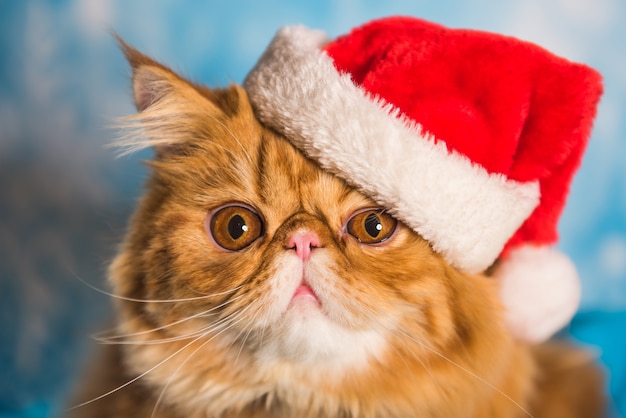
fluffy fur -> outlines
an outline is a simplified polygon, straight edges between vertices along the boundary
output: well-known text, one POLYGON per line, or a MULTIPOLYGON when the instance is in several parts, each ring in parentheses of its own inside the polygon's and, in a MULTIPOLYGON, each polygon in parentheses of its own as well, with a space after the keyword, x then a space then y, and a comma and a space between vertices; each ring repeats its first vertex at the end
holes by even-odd
POLYGON ((506 308, 507 328, 516 336, 524 336, 526 341, 535 342, 543 342, 550 338, 555 331, 560 329, 572 319, 579 305, 582 290, 575 266, 569 258, 556 250, 544 247, 523 246, 514 250, 509 254, 506 262, 501 264, 494 274, 500 281, 500 293, 503 304, 506 308), (537 309, 538 305, 546 309, 537 309))
POLYGON ((152 146, 156 151, 145 193, 130 224, 128 234, 109 270, 119 313, 116 334, 102 339, 109 344, 91 372, 80 402, 101 398, 72 410, 73 416, 187 418, 214 417, 348 417, 596 417, 601 415, 602 378, 587 354, 565 346, 530 347, 514 340, 504 326, 496 281, 484 274, 471 275, 454 268, 421 237, 401 223, 388 240, 376 245, 362 244, 346 230, 349 217, 364 208, 377 208, 376 203, 307 159, 283 137, 259 124, 242 87, 214 90, 192 84, 124 44, 124 49, 133 69, 133 88, 139 114, 129 119, 129 136, 122 142, 131 149, 152 146), (230 252, 218 247, 207 226, 215 209, 234 202, 254 210, 265 225, 261 236, 241 251, 230 252), (306 257, 295 251, 290 236, 311 233, 318 237, 306 257), (294 296, 303 282, 315 293, 315 300, 294 296))

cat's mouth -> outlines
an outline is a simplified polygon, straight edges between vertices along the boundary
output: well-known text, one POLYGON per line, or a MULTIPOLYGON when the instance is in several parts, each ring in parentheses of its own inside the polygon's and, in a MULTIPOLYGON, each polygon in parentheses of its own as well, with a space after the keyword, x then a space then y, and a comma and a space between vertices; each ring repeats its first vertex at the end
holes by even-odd
POLYGON ((296 288, 289 305, 302 304, 310 304, 320 307, 321 303, 318 297, 312 288, 304 281, 296 288))

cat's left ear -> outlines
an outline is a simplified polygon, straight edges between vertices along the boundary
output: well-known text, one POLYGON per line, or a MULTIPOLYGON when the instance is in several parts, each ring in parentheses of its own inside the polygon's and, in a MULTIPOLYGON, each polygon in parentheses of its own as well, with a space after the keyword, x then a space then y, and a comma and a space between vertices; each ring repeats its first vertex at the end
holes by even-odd
POLYGON ((132 70, 132 90, 138 114, 125 119, 133 128, 141 128, 144 138, 132 134, 132 129, 128 136, 122 140, 120 145, 126 149, 125 153, 152 146, 158 152, 182 143, 189 139, 183 136, 180 127, 189 122, 195 117, 219 116, 223 113, 219 106, 200 93, 196 86, 162 64, 143 54, 129 45, 118 35, 114 34, 132 70))
MULTIPOLYGON (((135 102, 138 111, 141 112, 145 111, 156 104, 172 95, 179 96, 179 99, 197 100, 202 98, 194 86, 189 82, 164 65, 145 55, 129 45, 118 35, 114 34, 124 54, 132 69, 132 85, 135 102)), ((205 100, 216 110, 214 111, 219 112, 219 108, 209 101, 205 100)))

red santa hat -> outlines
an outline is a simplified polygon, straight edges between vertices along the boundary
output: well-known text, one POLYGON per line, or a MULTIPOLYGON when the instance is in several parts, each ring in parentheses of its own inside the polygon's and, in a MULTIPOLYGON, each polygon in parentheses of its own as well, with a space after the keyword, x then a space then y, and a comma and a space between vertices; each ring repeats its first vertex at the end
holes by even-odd
POLYGON ((473 30, 451 29, 415 18, 393 17, 374 21, 330 42, 322 32, 298 26, 281 29, 244 83, 260 121, 284 135, 308 157, 368 195, 431 243, 453 266, 470 273, 482 272, 500 259, 496 274, 502 279, 502 296, 512 331, 521 338, 534 341, 545 339, 569 321, 577 308, 580 291, 575 269, 569 259, 548 247, 557 240, 557 222, 563 208, 573 174, 581 161, 602 91, 601 76, 591 68, 562 59, 533 44, 509 37, 473 30))

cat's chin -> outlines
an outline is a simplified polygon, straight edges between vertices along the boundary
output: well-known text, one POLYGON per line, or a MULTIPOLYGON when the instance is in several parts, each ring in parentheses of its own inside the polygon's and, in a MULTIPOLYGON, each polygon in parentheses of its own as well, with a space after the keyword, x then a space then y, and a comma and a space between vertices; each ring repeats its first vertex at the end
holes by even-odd
POLYGON ((335 371, 340 372, 350 369, 365 367, 372 357, 379 357, 383 352, 386 345, 386 338, 380 333, 372 330, 362 331, 348 329, 329 318, 319 301, 313 294, 303 291, 294 295, 278 326, 266 337, 258 352, 258 359, 267 365, 278 363, 290 363, 297 367, 301 366, 313 370, 329 372, 335 371))

